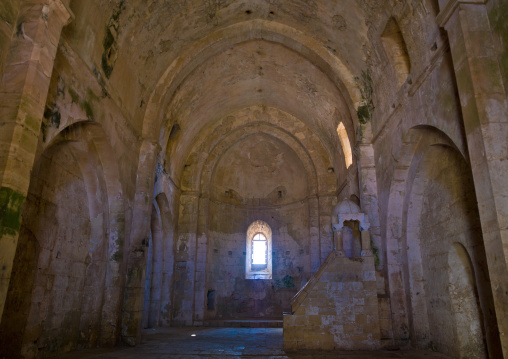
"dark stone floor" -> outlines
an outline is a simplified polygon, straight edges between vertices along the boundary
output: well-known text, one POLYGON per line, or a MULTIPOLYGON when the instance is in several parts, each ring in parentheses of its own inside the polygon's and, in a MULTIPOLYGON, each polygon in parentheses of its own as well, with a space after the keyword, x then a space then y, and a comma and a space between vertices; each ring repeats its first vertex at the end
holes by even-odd
POLYGON ((103 349, 73 352, 59 357, 61 359, 115 359, 124 358, 128 359, 141 358, 153 359, 174 358, 190 359, 203 358, 249 358, 258 359, 262 358, 279 359, 310 359, 315 358, 326 359, 330 358, 357 359, 381 359, 396 358, 419 359, 444 359, 448 357, 432 352, 403 351, 349 352, 329 352, 285 353, 282 349, 282 329, 278 328, 214 328, 203 327, 199 328, 169 328, 143 331, 143 343, 136 347, 121 347, 113 349, 103 349))

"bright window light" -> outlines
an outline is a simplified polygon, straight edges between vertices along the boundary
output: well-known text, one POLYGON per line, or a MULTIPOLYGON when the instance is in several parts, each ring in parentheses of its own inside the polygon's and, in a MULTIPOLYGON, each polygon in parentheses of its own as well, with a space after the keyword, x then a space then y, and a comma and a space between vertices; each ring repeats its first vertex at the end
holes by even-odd
POLYGON ((259 233, 254 236, 252 243, 253 248, 252 253, 252 264, 258 265, 262 265, 267 264, 266 260, 267 248, 267 243, 266 238, 263 234, 259 233))
POLYGON ((260 220, 258 220, 250 224, 247 230, 246 235, 245 270, 245 279, 272 279, 272 234, 271 229, 267 223, 260 220))
POLYGON ((346 167, 349 168, 352 164, 352 152, 350 142, 345 127, 342 122, 338 125, 337 132, 340 140, 344 155, 346 164, 346 167))

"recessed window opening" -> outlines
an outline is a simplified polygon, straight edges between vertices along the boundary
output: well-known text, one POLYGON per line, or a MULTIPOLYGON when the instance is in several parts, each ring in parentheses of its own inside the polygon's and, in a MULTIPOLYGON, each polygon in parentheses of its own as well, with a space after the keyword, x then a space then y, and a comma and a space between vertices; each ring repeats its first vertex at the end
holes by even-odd
POLYGON ((272 232, 268 224, 262 221, 256 221, 251 224, 247 230, 246 245, 246 279, 272 279, 272 232))
POLYGON ((341 122, 338 127, 337 131, 343 152, 344 154, 346 166, 348 169, 352 164, 353 160, 352 159, 352 152, 350 142, 344 124, 341 122))
POLYGON ((267 242, 266 237, 261 233, 257 233, 254 237, 252 241, 252 262, 253 266, 256 265, 266 266, 267 262, 267 242))
POLYGON ((384 31, 381 36, 381 40, 392 67, 394 68, 399 88, 403 85, 408 78, 410 71, 410 60, 406 44, 399 26, 394 18, 391 18, 388 22, 384 31))

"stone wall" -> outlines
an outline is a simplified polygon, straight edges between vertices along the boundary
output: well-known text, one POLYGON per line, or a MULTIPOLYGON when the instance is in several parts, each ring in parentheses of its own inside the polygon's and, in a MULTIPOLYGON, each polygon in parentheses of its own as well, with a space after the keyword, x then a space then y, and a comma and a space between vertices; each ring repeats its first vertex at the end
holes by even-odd
MULTIPOLYGON (((288 300, 321 265, 333 248, 329 214, 338 200, 349 199, 356 201, 371 222, 380 333, 396 347, 414 346, 460 356, 508 356, 506 295, 508 281, 506 150, 508 108, 507 7, 503 0, 477 1, 442 0, 402 1, 132 1, 2 0, 0 10, 0 357, 43 356, 88 346, 140 343, 142 325, 201 325, 206 318, 277 316, 288 307, 288 300), (273 280, 245 281, 245 232, 250 223, 261 218, 273 228, 273 280), (342 125, 352 147, 353 164, 349 167, 336 129, 342 125), (214 310, 208 307, 208 293, 215 292, 214 310)), ((329 333, 313 332, 323 348, 334 348, 344 328, 307 317, 296 323, 306 339, 303 328, 327 326, 329 333)), ((351 267, 359 263, 340 258, 351 267)))
POLYGON ((310 276, 310 250, 308 220, 308 204, 304 202, 279 208, 250 209, 234 207, 222 204, 212 204, 210 208, 211 214, 208 240, 206 289, 215 291, 216 309, 206 311, 206 318, 252 318, 256 317, 275 318, 282 318, 282 313, 289 310, 289 302, 310 276), (261 220, 267 223, 272 231, 272 280, 245 279, 246 273, 246 231, 249 225, 256 220, 261 220))

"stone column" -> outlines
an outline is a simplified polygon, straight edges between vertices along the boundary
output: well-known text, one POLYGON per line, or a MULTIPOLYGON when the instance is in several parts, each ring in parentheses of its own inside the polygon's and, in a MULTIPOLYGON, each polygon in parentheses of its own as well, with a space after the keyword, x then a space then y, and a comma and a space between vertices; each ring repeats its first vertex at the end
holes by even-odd
MULTIPOLYGON (((508 173, 507 143, 508 135, 508 114, 507 93, 503 83, 497 49, 493 36, 486 6, 487 0, 439 0, 441 11, 438 17, 438 22, 448 33, 461 104, 482 228, 484 242, 502 348, 504 357, 508 357, 508 185, 507 179, 508 173)), ((487 332, 487 342, 491 341, 487 332)))
POLYGON ((61 0, 27 0, 21 2, 17 23, 17 31, 10 44, 5 61, 3 76, 0 85, 0 318, 3 313, 21 222, 21 214, 28 190, 40 129, 55 58, 62 28, 72 19, 72 13, 61 0))
POLYGON ((335 250, 339 256, 345 256, 345 254, 343 248, 343 228, 341 227, 340 229, 336 230, 334 228, 334 236, 335 244, 334 242, 335 248, 335 250))
POLYGON ((204 318, 205 311, 206 273, 207 246, 208 238, 208 227, 209 199, 201 197, 199 200, 199 211, 197 233, 196 263, 194 283, 194 316, 193 325, 198 326, 202 325, 204 318))
POLYGON ((312 197, 308 199, 309 213, 309 222, 310 244, 310 249, 311 271, 312 274, 316 273, 320 267, 321 263, 321 249, 319 223, 319 202, 317 197, 312 197))
MULTIPOLYGON (((374 150, 371 143, 373 135, 372 136, 371 122, 361 125, 362 129, 362 136, 358 145, 358 154, 359 158, 358 163, 359 171, 360 193, 361 207, 368 217, 370 225, 370 230, 369 235, 377 251, 378 262, 379 264, 376 269, 382 271, 384 267, 384 252, 382 243, 378 200, 377 195, 377 181, 374 154, 374 150)), ((370 239, 369 240, 368 247, 372 254, 370 239)), ((362 250, 365 248, 362 242, 362 250)))
POLYGON ((328 256, 333 250, 334 243, 333 234, 330 230, 331 216, 331 212, 333 208, 333 196, 318 196, 317 201, 318 201, 319 219, 319 231, 320 253, 320 264, 318 268, 322 265, 328 256))
POLYGON ((362 230, 361 233, 361 247, 362 245, 361 256, 363 257, 372 256, 373 254, 372 250, 371 249, 371 242, 370 244, 371 238, 370 231, 368 230, 362 230))
POLYGON ((131 229, 130 243, 126 246, 126 250, 125 254, 127 266, 127 273, 125 281, 122 317, 122 340, 129 345, 135 345, 139 343, 141 339, 141 332, 143 309, 148 247, 149 243, 155 173, 156 163, 156 157, 160 149, 159 144, 145 139, 141 145, 137 172, 136 189, 133 210, 131 229))
POLYGON ((175 248, 176 252, 175 257, 174 287, 173 300, 173 325, 178 326, 189 326, 193 324, 194 314, 194 289, 196 265, 197 234, 198 226, 198 218, 200 199, 198 192, 183 192, 180 198, 180 206, 178 224, 178 233, 175 248))

